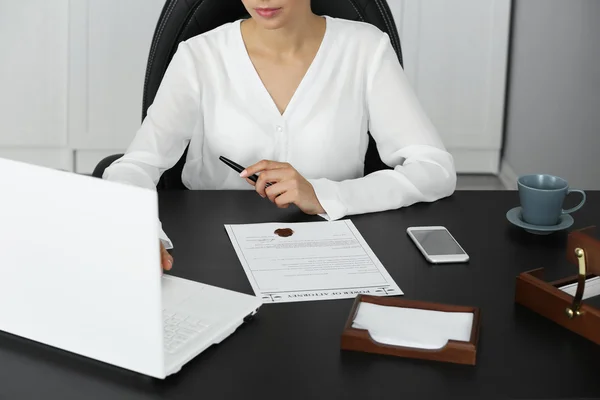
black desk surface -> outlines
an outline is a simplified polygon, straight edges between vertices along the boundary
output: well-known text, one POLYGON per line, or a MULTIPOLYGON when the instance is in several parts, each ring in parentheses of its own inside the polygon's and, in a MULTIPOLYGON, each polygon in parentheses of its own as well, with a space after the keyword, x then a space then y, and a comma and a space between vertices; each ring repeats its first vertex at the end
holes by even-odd
MULTIPOLYGON (((554 278, 575 274, 575 267, 565 262, 565 232, 543 237, 526 233, 508 223, 504 214, 519 202, 516 192, 460 192, 434 204, 419 204, 397 211, 350 217, 408 298, 482 307, 482 322, 477 365, 473 367, 339 351, 340 336, 353 299, 265 305, 255 320, 239 330, 221 344, 211 348, 188 364, 176 375, 160 381, 5 334, 0 334, 0 398, 125 399, 299 399, 518 398, 600 397, 600 347, 519 306, 513 302, 515 276, 522 271, 542 267, 554 278), (426 262, 405 234, 407 226, 445 225, 471 256, 470 264, 433 267, 426 262)), ((253 192, 203 192, 161 192, 160 207, 163 225, 175 244, 173 274, 230 289, 250 293, 251 288, 223 227, 223 223, 244 223, 321 220, 292 210, 279 210, 253 192)), ((588 193, 588 202, 575 216, 574 229, 600 223, 600 193, 588 193)))

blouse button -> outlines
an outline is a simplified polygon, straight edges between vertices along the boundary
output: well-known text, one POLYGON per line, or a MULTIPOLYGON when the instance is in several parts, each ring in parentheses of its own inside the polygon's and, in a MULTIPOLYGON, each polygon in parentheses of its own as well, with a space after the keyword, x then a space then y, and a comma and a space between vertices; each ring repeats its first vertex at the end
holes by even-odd
POLYGON ((282 132, 283 130, 282 126, 278 125, 276 125, 276 127, 275 127, 277 132, 282 132))

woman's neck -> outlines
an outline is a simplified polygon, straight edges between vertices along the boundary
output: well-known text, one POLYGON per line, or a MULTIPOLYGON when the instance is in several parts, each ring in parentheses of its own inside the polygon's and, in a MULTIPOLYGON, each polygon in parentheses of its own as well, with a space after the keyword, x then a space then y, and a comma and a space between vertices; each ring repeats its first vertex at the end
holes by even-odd
POLYGON ((244 22, 245 36, 248 40, 247 45, 255 50, 280 55, 290 55, 302 51, 307 45, 312 47, 314 41, 320 42, 323 36, 326 23, 324 19, 311 12, 303 16, 295 18, 293 22, 283 27, 276 29, 267 29, 263 28, 251 19, 244 22))

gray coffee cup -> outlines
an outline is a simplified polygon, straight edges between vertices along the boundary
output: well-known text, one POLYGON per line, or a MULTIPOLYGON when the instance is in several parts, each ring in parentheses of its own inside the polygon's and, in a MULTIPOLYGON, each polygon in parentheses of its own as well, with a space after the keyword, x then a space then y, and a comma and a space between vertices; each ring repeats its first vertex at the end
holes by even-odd
POLYGON ((522 219, 527 223, 540 226, 550 226, 558 224, 561 216, 579 210, 584 204, 586 200, 586 195, 584 191, 576 189, 569 188, 567 181, 559 177, 546 174, 533 174, 531 175, 525 175, 518 178, 518 189, 521 205, 522 219), (582 197, 582 201, 576 206, 567 210, 562 209, 566 196, 573 192, 581 193, 582 197))

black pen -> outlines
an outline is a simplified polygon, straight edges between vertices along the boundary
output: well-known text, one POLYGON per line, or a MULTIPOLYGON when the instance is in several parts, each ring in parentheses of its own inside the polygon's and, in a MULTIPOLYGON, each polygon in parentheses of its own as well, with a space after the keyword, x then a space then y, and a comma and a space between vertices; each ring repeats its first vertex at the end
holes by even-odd
MULTIPOLYGON (((234 162, 220 155, 219 159, 224 163, 234 170, 240 173, 245 170, 245 168, 234 162)), ((258 179, 258 175, 254 174, 246 178, 256 183, 258 179)), ((265 187, 268 187, 272 185, 270 182, 266 183, 265 187)))

